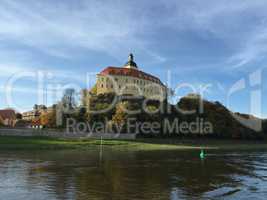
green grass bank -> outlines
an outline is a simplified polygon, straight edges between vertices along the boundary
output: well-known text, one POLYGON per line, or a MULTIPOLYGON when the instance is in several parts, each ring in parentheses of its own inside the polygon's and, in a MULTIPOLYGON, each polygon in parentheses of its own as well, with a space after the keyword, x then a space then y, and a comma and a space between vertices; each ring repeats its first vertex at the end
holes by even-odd
POLYGON ((267 150, 267 141, 248 141, 226 140, 202 140, 198 139, 194 140, 185 139, 187 140, 175 139, 141 139, 126 141, 128 140, 103 140, 103 141, 95 139, 62 139, 58 138, 38 137, 14 137, 0 136, 0 151, 7 150, 50 150, 71 149, 75 149, 86 150, 100 145, 107 146, 118 149, 143 150, 158 150, 193 149, 227 149, 246 150, 259 149, 267 150))

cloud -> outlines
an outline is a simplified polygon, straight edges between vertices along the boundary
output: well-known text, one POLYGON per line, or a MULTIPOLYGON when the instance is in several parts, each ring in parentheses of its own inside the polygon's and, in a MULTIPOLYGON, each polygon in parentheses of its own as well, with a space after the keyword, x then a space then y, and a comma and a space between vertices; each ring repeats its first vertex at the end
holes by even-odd
POLYGON ((29 53, 29 52, 17 49, 12 50, 10 49, 0 49, 0 79, 1 77, 0 83, 3 84, 8 81, 8 79, 14 76, 20 75, 22 73, 30 72, 37 73, 37 72, 50 75, 51 79, 54 79, 54 82, 60 82, 64 80, 68 80, 69 82, 74 81, 81 83, 84 83, 86 79, 86 74, 78 71, 74 71, 66 69, 62 69, 55 64, 43 64, 35 59, 33 54, 29 53))
POLYGON ((23 70, 24 70, 26 69, 22 67, 17 65, 9 64, 0 64, 0 68, 1 74, 0 72, 0 77, 8 77, 15 73, 19 72, 23 70))
MULTIPOLYGON (((218 88, 222 89, 217 93, 222 93, 224 84, 231 81, 230 73, 226 75, 220 72, 225 68, 230 70, 247 68, 264 59, 267 50, 267 40, 266 15, 267 5, 266 0, 237 0, 233 1, 225 0, 160 0, 156 1, 148 0, 141 1, 119 0, 108 1, 100 0, 75 0, 61 1, 49 0, 43 1, 29 0, 25 1, 17 0, 1 0, 0 12, 0 90, 3 94, 3 87, 10 76, 23 71, 45 71, 53 74, 53 78, 45 81, 51 83, 64 85, 70 83, 81 85, 85 82, 85 71, 94 71, 94 66, 116 61, 121 64, 121 58, 131 52, 135 54, 141 67, 146 66, 151 69, 151 73, 158 72, 161 78, 165 75, 166 69, 170 69, 175 75, 175 81, 185 80, 189 81, 197 78, 196 84, 200 85, 205 80, 211 81, 218 79, 222 81, 221 85, 212 90, 212 94, 218 88)), ((23 94, 31 93, 31 83, 24 83, 16 86, 16 92, 23 94)))
MULTIPOLYGON (((26 3, 18 0, 2 0, 0 10, 0 40, 4 41, 9 40, 38 50, 52 56, 68 59, 78 56, 84 51, 102 52, 112 56, 119 60, 122 52, 128 52, 133 51, 147 56, 147 60, 151 59, 151 63, 164 63, 169 55, 161 53, 159 49, 153 49, 150 47, 151 43, 158 43, 157 39, 152 36, 155 35, 164 34, 173 30, 177 33, 187 31, 194 31, 194 34, 199 35, 207 40, 211 37, 219 38, 224 45, 232 51, 227 62, 234 66, 242 66, 248 63, 264 53, 267 45, 261 44, 266 38, 258 35, 266 35, 266 31, 261 33, 263 25, 262 20, 267 17, 266 11, 267 7, 265 0, 238 0, 229 2, 228 0, 215 1, 211 0, 200 1, 196 0, 164 1, 142 1, 138 2, 117 0, 111 1, 90 1, 82 0, 78 1, 70 0, 68 3, 60 1, 38 1, 30 0, 26 3)), ((161 40, 161 43, 167 42, 171 44, 171 38, 168 40, 161 40)))
MULTIPOLYGON (((231 52, 225 59, 225 64, 231 66, 231 69, 249 64, 256 60, 260 60, 265 53, 266 55, 267 43, 267 28, 266 30, 267 15, 266 11, 267 5, 265 0, 257 0, 253 1, 245 0, 238 0, 229 2, 228 0, 215 1, 211 0, 200 1, 194 0, 189 0, 185 1, 175 1, 171 3, 169 1, 165 4, 176 12, 170 12, 170 15, 167 21, 167 25, 170 26, 179 31, 186 31, 190 30, 197 34, 208 41, 211 38, 217 38, 219 42, 223 44, 231 52)), ((216 52, 216 49, 211 50, 216 52)))
POLYGON ((0 47, 0 77, 8 77, 13 74, 19 72, 27 70, 31 70, 33 69, 31 65, 35 64, 32 58, 31 55, 24 51, 22 51, 15 49, 13 50, 1 48, 1 45, 0 47))
MULTIPOLYGON (((265 22, 263 25, 255 29, 250 38, 245 42, 241 51, 234 55, 229 59, 229 62, 233 62, 237 63, 233 66, 235 68, 239 68, 243 66, 248 64, 252 64, 252 62, 256 60, 260 60, 264 58, 267 52, 267 29, 265 28, 266 24, 265 22)), ((253 66, 256 67, 260 67, 258 66, 253 66)))
POLYGON ((75 54, 77 50, 82 50, 101 51, 112 55, 116 57, 116 53, 120 51, 132 49, 142 49, 142 44, 136 35, 139 31, 143 32, 143 28, 137 28, 142 26, 142 21, 138 20, 134 15, 133 8, 119 1, 111 2, 80 1, 78 2, 70 1, 68 5, 64 2, 44 1, 40 2, 34 1, 27 1, 27 3, 15 0, 3 0, 0 10, 0 27, 1 25, 0 35, 2 39, 9 39, 17 42, 40 50, 50 55, 65 58, 70 58, 75 54))
MULTIPOLYGON (((76 84, 80 84, 80 86, 85 85, 88 74, 70 71, 66 70, 62 70, 54 69, 50 65, 50 68, 43 69, 40 67, 35 68, 33 67, 25 67, 24 65, 8 64, 0 64, 0 69, 1 73, 0 75, 1 79, 0 83, 3 85, 7 83, 9 79, 19 77, 19 80, 27 81, 28 79, 37 81, 38 77, 38 74, 44 76, 44 80, 47 84, 51 83, 58 84, 64 84, 69 83, 76 84), (32 74, 35 76, 30 77, 26 74, 32 74)), ((92 73, 95 74, 97 73, 92 73)))

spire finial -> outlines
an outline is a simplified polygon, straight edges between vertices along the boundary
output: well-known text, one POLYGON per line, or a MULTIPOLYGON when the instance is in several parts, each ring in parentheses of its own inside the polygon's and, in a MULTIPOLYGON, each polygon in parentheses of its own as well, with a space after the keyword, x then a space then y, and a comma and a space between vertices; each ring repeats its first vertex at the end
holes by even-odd
POLYGON ((128 61, 124 66, 125 68, 129 68, 136 69, 138 68, 136 63, 134 61, 134 57, 132 53, 130 53, 128 57, 128 61))
POLYGON ((132 53, 130 53, 128 59, 129 62, 133 62, 134 61, 134 57, 132 53))

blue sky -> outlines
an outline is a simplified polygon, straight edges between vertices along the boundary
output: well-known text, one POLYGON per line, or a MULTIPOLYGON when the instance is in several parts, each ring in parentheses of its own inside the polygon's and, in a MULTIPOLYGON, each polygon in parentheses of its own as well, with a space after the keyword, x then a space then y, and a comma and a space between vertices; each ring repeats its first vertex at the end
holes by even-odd
MULTIPOLYGON (((252 104, 250 100, 251 91, 261 90, 261 110, 251 112, 258 116, 267 117, 266 101, 267 97, 266 87, 267 61, 266 55, 267 51, 267 0, 222 0, 218 1, 210 0, 160 0, 156 1, 148 0, 138 0, 134 1, 120 0, 107 1, 75 0, 62 1, 50 0, 43 1, 27 0, 1 0, 0 11, 0 109, 11 106, 23 111, 31 108, 33 104, 37 102, 37 89, 36 78, 30 77, 20 79, 13 84, 12 101, 13 105, 9 105, 6 88, 12 77, 22 73, 41 71, 50 74, 44 84, 48 92, 58 85, 65 86, 70 84, 85 87, 86 73, 98 72, 107 66, 122 66, 127 60, 128 53, 133 52, 140 69, 158 76, 166 83, 168 70, 171 75, 171 85, 174 89, 177 85, 186 83, 197 87, 210 85, 204 97, 213 101, 217 100, 228 106, 234 111, 250 113, 252 104), (232 94, 228 105, 227 96, 231 87, 242 78, 247 82, 246 88, 232 94), (250 87, 248 81, 250 74, 260 69, 263 77, 260 85, 250 87)), ((51 104, 60 97, 49 97, 45 103, 51 104)), ((183 95, 191 91, 187 89, 181 89, 176 93, 183 95)))

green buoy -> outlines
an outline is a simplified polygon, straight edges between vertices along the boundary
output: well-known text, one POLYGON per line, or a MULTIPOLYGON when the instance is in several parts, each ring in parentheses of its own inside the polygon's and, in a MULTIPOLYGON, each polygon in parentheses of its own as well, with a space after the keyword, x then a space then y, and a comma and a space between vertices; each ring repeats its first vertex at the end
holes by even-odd
POLYGON ((204 150, 202 149, 200 154, 200 158, 203 159, 204 159, 206 155, 205 154, 204 150))

